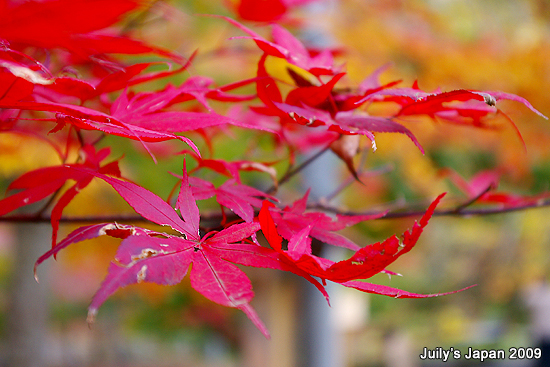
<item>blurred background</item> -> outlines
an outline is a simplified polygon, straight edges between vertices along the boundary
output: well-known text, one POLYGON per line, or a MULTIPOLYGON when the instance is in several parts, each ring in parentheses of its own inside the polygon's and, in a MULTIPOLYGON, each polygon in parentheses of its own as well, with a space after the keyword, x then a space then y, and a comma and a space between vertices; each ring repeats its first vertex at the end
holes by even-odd
MULTIPOLYGON (((257 297, 252 302, 273 336, 268 342, 240 312, 213 304, 191 289, 188 280, 170 288, 145 283, 124 288, 104 303, 91 330, 86 323, 87 305, 102 280, 119 242, 113 239, 99 239, 72 246, 39 268, 40 284, 31 276, 35 259, 49 248, 50 225, 0 223, 0 365, 7 365, 16 346, 34 357, 34 366, 123 366, 134 367, 157 366, 348 366, 437 366, 444 362, 420 360, 423 348, 502 349, 537 346, 542 336, 550 336, 539 317, 550 319, 550 207, 482 217, 433 217, 415 249, 389 267, 403 277, 376 275, 370 281, 418 293, 446 292, 477 284, 474 288, 452 295, 419 300, 372 296, 338 286, 329 287, 333 307, 317 299, 316 290, 293 275, 269 270, 248 270, 257 297)), ((485 91, 498 90, 523 96, 545 115, 550 115, 548 88, 550 80, 550 0, 470 0, 333 0, 312 2, 292 10, 288 28, 306 43, 339 47, 349 76, 343 81, 353 87, 383 64, 393 64, 381 75, 382 83, 403 79, 402 86, 411 86, 416 79, 423 90, 479 89, 485 91)), ((519 103, 504 101, 498 105, 516 124, 525 142, 526 149, 511 125, 504 120, 494 129, 483 130, 422 120, 406 122, 426 151, 424 157, 407 137, 391 134, 377 136, 378 152, 368 155, 363 168, 372 171, 363 185, 353 183, 337 200, 341 206, 351 210, 364 210, 388 203, 425 203, 446 190, 457 200, 465 197, 442 171, 445 167, 468 179, 481 170, 497 168, 502 172, 499 190, 530 196, 550 189, 550 125, 519 103)), ((251 41, 226 39, 243 34, 223 21, 196 14, 220 14, 233 16, 231 1, 182 1, 156 3, 138 31, 140 38, 187 55, 199 50, 190 74, 210 76, 220 85, 255 76, 258 53, 251 41)), ((115 142, 113 157, 126 155, 121 164, 123 173, 159 195, 168 194, 176 180, 168 174, 157 177, 149 173, 181 170, 181 157, 166 155, 158 166, 142 155, 127 151, 138 147, 111 136, 105 145, 115 142)), ((54 153, 36 143, 31 148, 18 138, 0 134, 0 147, 14 157, 0 162, 1 189, 26 170, 56 163, 54 153)), ((67 208, 66 215, 131 211, 105 184, 95 182, 67 208)), ((359 244, 367 245, 410 228, 415 218, 370 221, 344 232, 359 244)), ((215 139, 217 158, 234 159, 246 149, 247 132, 234 130, 232 139, 215 139)), ((306 177, 326 176, 327 166, 347 177, 344 165, 328 161, 313 165, 306 177)), ((290 184, 289 202, 301 196, 308 179, 290 184)), ((534 360, 485 362, 495 366, 530 366, 534 360)), ((445 366, 475 365, 475 361, 451 359, 445 366)), ((169 143, 158 147, 155 154, 177 151, 169 143)), ((315 195, 323 197, 338 181, 315 195)), ((61 236, 77 227, 63 225, 61 236)), ((227 106, 213 104, 218 111, 227 106)))

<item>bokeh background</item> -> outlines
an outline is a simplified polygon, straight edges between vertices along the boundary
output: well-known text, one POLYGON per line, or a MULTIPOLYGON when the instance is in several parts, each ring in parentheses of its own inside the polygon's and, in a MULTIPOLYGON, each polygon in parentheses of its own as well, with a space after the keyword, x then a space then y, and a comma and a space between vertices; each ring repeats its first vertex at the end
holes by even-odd
MULTIPOLYGON (((482 217, 434 217, 414 250, 389 267, 404 277, 375 276, 371 281, 420 293, 446 292, 477 283, 477 287, 450 296, 413 300, 374 296, 337 287, 329 288, 333 304, 331 308, 316 301, 310 288, 294 276, 269 270, 249 271, 257 295, 252 303, 274 336, 268 342, 241 313, 211 303, 191 289, 188 282, 168 288, 145 283, 120 290, 102 307, 91 330, 86 323, 86 309, 115 252, 119 241, 104 238, 75 245, 39 269, 40 285, 32 278, 33 261, 49 247, 49 225, 0 223, 0 365, 7 363, 12 343, 20 337, 28 341, 29 353, 38 355, 37 366, 217 366, 435 366, 443 363, 418 359, 424 347, 496 349, 537 346, 540 322, 533 320, 532 307, 537 306, 549 314, 550 208, 536 209, 482 217), (24 335, 17 331, 32 329, 33 333, 24 335)), ((550 2, 546 0, 410 0, 334 0, 314 2, 294 10, 287 27, 307 44, 339 47, 349 75, 343 82, 353 86, 381 66, 392 63, 381 77, 383 83, 403 78, 403 86, 410 86, 416 79, 423 90, 464 88, 515 93, 527 99, 544 114, 549 116, 550 54, 550 2)), ((378 152, 368 155, 362 169, 373 171, 362 185, 354 183, 337 198, 340 206, 359 211, 389 203, 422 204, 445 190, 458 200, 464 196, 440 170, 448 167, 468 179, 482 169, 498 168, 502 173, 499 190, 530 196, 550 189, 550 125, 519 103, 499 101, 499 107, 512 118, 524 138, 526 149, 511 125, 502 119, 496 129, 482 130, 421 120, 406 122, 427 152, 423 156, 406 137, 389 134, 377 136, 378 152)), ((219 85, 254 76, 258 53, 251 41, 226 39, 243 34, 221 20, 197 14, 233 15, 230 1, 182 1, 156 2, 136 32, 141 38, 187 55, 199 50, 190 74, 211 76, 219 85)), ((159 165, 135 151, 140 147, 110 137, 106 144, 114 142, 114 157, 123 155, 122 172, 153 192, 169 194, 175 179, 167 174, 151 175, 181 169, 181 157, 172 157, 170 143, 158 147, 159 165)), ((0 150, 12 153, 0 162, 1 189, 26 170, 58 162, 47 146, 25 144, 24 138, 0 133, 0 150)), ((67 215, 132 211, 105 184, 94 183, 67 208, 67 215)), ((411 227, 414 218, 368 222, 345 232, 358 243, 370 244, 411 227)), ((217 158, 238 158, 247 148, 248 132, 232 131, 232 139, 214 137, 217 158)), ((314 164, 307 175, 327 175, 327 166, 346 177, 345 168, 339 162, 314 164)), ((297 198, 308 178, 290 183, 289 201, 297 198)), ((490 361, 495 366, 529 366, 532 361, 490 361)), ((453 366, 475 365, 463 359, 446 363, 453 366)), ((64 235, 76 227, 67 224, 61 228, 64 235)), ((212 104, 222 112, 228 106, 212 104)), ((170 82, 182 82, 185 75, 170 82)))

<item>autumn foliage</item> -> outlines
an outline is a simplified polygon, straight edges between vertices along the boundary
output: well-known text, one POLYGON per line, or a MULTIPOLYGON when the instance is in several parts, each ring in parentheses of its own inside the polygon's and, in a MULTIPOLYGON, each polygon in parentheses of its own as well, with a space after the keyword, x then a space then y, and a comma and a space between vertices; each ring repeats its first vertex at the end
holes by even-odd
MULTIPOLYGON (((24 221, 45 218, 52 224, 52 248, 36 261, 36 266, 72 244, 105 235, 122 239, 106 278, 90 304, 88 319, 91 323, 102 303, 121 287, 142 282, 177 284, 188 274, 192 287, 213 302, 242 310, 266 337, 270 334, 250 304, 254 295, 250 279, 237 265, 284 270, 305 278, 329 300, 325 287, 328 280, 365 292, 397 297, 429 297, 448 293, 423 295, 363 281, 378 273, 397 274, 385 269, 397 258, 412 250, 445 194, 438 195, 405 233, 367 246, 357 244, 337 232, 349 226, 386 216, 386 211, 331 215, 308 204, 308 191, 285 206, 276 193, 279 187, 301 172, 296 162, 312 149, 336 153, 354 180, 362 181, 355 158, 364 148, 376 152, 378 134, 403 134, 424 154, 422 143, 402 121, 425 116, 438 122, 486 129, 496 117, 504 118, 522 138, 511 119, 498 107, 501 100, 517 101, 544 118, 525 98, 504 92, 468 90, 423 91, 416 82, 406 87, 400 80, 381 84, 382 67, 352 87, 341 87, 347 75, 343 50, 309 48, 282 24, 292 24, 291 10, 312 1, 244 1, 228 4, 237 19, 215 15, 209 19, 232 26, 237 37, 255 46, 256 68, 254 77, 219 86, 208 76, 196 75, 184 77, 193 68, 198 52, 185 55, 134 39, 128 29, 120 28, 121 21, 130 24, 128 16, 147 11, 148 4, 138 0, 57 0, 21 2, 0 0, 0 133, 20 135, 49 144, 57 153, 60 164, 28 171, 10 183, 5 197, 0 202, 0 216, 24 221), (181 172, 155 172, 178 180, 179 192, 166 199, 127 179, 119 164, 124 158, 111 158, 111 149, 99 146, 107 135, 134 141, 136 150, 144 152, 156 163, 155 143, 177 141, 182 164, 181 172), (112 221, 82 226, 58 241, 58 232, 64 209, 78 195, 86 195, 86 187, 94 180, 101 180, 109 185, 145 220, 165 227, 163 232, 112 221), (271 161, 244 159, 231 161, 216 157, 215 135, 230 135, 233 129, 248 130, 254 137, 269 137, 271 161), (312 251, 312 240, 347 249, 351 252, 349 259, 335 262, 312 251), (259 172, 272 187, 263 191, 240 177, 245 170, 259 172), (201 221, 200 201, 215 198, 221 211, 208 214, 208 222, 201 221), (275 58, 284 63, 287 82, 271 72, 267 63, 275 58), (18 214, 17 209, 49 198, 45 206, 34 214, 18 214), (224 178, 219 186, 201 174, 205 170, 224 178), (288 163, 288 171, 280 177, 274 166, 282 161, 288 163), (391 113, 370 113, 378 106, 392 105, 391 113), (266 26, 248 21, 269 22, 270 37, 262 36, 266 26), (143 54, 156 61, 136 61, 143 54), (177 78, 184 80, 177 85, 165 81, 177 78)), ((483 172, 468 182, 452 171, 444 172, 466 193, 467 201, 445 212, 458 214, 473 202, 497 204, 497 210, 510 210, 534 205, 547 196, 525 197, 494 191, 499 176, 493 171, 483 172)))

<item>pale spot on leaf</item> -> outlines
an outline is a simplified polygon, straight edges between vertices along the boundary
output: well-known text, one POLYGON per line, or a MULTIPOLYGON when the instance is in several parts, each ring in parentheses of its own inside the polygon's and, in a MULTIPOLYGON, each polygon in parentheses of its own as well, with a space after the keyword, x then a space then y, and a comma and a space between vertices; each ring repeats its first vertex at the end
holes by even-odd
POLYGON ((137 274, 137 283, 140 283, 144 281, 146 277, 147 267, 148 269, 147 265, 143 265, 140 270, 137 274))

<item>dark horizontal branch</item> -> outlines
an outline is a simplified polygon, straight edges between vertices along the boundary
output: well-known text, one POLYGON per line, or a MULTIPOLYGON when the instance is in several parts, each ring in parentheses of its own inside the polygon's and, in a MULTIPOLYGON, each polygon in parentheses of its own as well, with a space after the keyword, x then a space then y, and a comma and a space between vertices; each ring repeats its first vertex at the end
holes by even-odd
MULTIPOLYGON (((522 211, 535 208, 550 207, 550 198, 538 200, 515 206, 467 207, 463 203, 449 209, 442 209, 434 211, 434 216, 447 216, 462 217, 483 216, 501 214, 522 211)), ((66 224, 75 223, 99 223, 103 222, 134 223, 150 223, 148 220, 136 214, 115 214, 111 215, 102 215, 63 217, 59 221, 66 224)), ((318 210, 333 214, 348 215, 369 215, 380 214, 386 210, 381 209, 361 212, 357 211, 345 211, 338 208, 322 204, 315 204, 307 207, 311 210, 318 210)), ((51 220, 49 216, 45 215, 38 216, 34 215, 14 215, 8 216, 0 217, 0 222, 11 223, 47 223, 51 220)), ((400 210, 391 210, 386 213, 387 214, 377 219, 394 219, 420 216, 424 214, 427 206, 422 208, 408 208, 400 210)), ((201 214, 201 222, 212 223, 217 227, 223 218, 221 213, 209 213, 201 214)), ((228 221, 235 220, 239 218, 233 213, 226 213, 226 217, 228 221)), ((468 205, 472 204, 469 200, 468 205)))
MULTIPOLYGON (((127 215, 123 214, 113 214, 111 215, 98 215, 84 216, 64 217, 60 218, 60 223, 64 223, 68 224, 73 223, 87 223, 116 222, 120 223, 143 222, 149 222, 148 220, 136 214, 131 214, 127 215)), ((15 223, 25 222, 26 223, 44 223, 52 221, 49 215, 45 215, 38 216, 34 215, 11 215, 13 216, 0 217, 0 222, 15 223)))
MULTIPOLYGON (((508 213, 522 211, 535 208, 550 207, 550 199, 542 199, 536 201, 514 206, 467 207, 463 203, 453 208, 445 209, 435 210, 433 216, 450 216, 461 217, 484 216, 508 213)), ((400 210, 391 210, 385 215, 377 219, 393 219, 420 216, 425 213, 427 206, 424 208, 415 209, 411 208, 400 210)), ((330 213, 344 215, 369 215, 382 213, 384 210, 377 210, 361 212, 357 211, 343 211, 337 208, 321 204, 316 204, 307 208, 321 210, 330 213)), ((474 203, 470 202, 466 203, 469 205, 474 203)))

